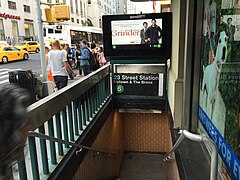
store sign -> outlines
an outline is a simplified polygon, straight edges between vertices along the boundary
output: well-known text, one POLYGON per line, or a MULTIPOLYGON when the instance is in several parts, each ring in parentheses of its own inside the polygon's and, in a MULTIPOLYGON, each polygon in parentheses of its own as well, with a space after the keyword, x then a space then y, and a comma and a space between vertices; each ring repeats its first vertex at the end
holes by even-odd
POLYGON ((11 19, 15 19, 19 20, 22 18, 20 16, 12 15, 4 13, 0 13, 0 17, 7 19, 7 18, 11 19))
POLYGON ((201 123, 205 129, 211 139, 216 143, 218 150, 219 153, 221 157, 228 169, 231 173, 234 178, 234 179, 239 180, 240 178, 240 162, 239 160, 234 153, 225 140, 218 130, 212 122, 208 116, 200 106, 199 109, 199 118, 201 123))
POLYGON ((152 74, 147 74, 127 73, 115 73, 114 76, 114 84, 115 94, 120 95, 130 95, 149 96, 163 96, 163 74, 156 74, 158 73, 152 74))

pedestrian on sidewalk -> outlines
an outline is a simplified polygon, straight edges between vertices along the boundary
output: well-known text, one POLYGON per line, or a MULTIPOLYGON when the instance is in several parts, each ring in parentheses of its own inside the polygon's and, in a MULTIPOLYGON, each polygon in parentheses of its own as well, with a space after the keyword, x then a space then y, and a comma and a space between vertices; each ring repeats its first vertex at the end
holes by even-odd
MULTIPOLYGON (((72 68, 69 62, 68 57, 68 53, 66 49, 66 44, 65 43, 61 43, 60 46, 60 50, 61 50, 65 53, 67 61, 70 67, 72 68)), ((70 72, 67 70, 69 78, 72 80, 74 79, 71 73, 72 72, 70 72)))
POLYGON ((53 78, 51 69, 48 59, 48 54, 50 50, 46 45, 45 47, 45 57, 47 69, 48 77, 48 81, 52 82, 51 83, 52 88, 52 92, 54 92, 55 87, 54 78, 53 78))
POLYGON ((81 52, 80 60, 80 64, 83 70, 84 74, 85 77, 87 75, 90 74, 90 65, 89 61, 90 57, 90 51, 88 46, 86 45, 88 44, 87 40, 82 40, 82 46, 80 50, 81 52))
MULTIPOLYGON (((70 45, 66 43, 64 47, 64 48, 66 51, 67 61, 70 67, 72 68, 73 58, 73 54, 72 49, 68 46, 70 45)), ((68 72, 70 79, 73 80, 74 78, 71 73, 72 72, 68 72)))
POLYGON ((90 58, 91 63, 90 64, 91 68, 90 66, 91 71, 94 71, 100 68, 99 59, 98 49, 95 43, 92 43, 91 46, 91 50, 92 58, 90 58))
POLYGON ((52 43, 52 49, 48 54, 48 58, 49 64, 51 68, 52 73, 54 80, 55 83, 58 90, 68 85, 68 75, 67 71, 72 74, 73 77, 77 76, 69 65, 67 61, 66 54, 64 51, 60 50, 60 43, 58 40, 54 40, 52 43))
POLYGON ((79 73, 79 76, 82 75, 82 71, 80 63, 80 58, 81 54, 80 49, 80 44, 77 43, 76 46, 76 53, 77 65, 79 73))
POLYGON ((106 64, 106 60, 104 54, 103 47, 100 46, 99 49, 99 63, 101 67, 105 65, 106 64))

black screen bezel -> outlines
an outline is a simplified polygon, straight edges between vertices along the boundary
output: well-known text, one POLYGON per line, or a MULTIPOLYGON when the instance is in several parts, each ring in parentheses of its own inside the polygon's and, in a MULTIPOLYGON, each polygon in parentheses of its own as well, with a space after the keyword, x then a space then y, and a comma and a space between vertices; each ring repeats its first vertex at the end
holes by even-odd
POLYGON ((143 14, 139 14, 117 15, 104 15, 103 18, 103 34, 104 52, 105 56, 110 57, 124 58, 129 57, 136 57, 144 59, 149 58, 166 59, 166 60, 170 58, 171 56, 172 33, 172 15, 171 11, 166 13, 161 13, 143 14), (162 19, 162 41, 161 48, 153 47, 149 47, 149 45, 117 45, 117 49, 113 49, 112 44, 112 38, 111 21, 124 20, 137 20, 140 19, 162 19))

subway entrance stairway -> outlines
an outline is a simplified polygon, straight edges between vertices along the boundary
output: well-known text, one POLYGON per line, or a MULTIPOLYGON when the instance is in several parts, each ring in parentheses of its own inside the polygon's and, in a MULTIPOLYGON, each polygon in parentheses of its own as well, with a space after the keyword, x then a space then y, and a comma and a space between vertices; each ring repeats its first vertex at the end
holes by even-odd
MULTIPOLYGON (((38 179, 81 180, 124 179, 128 180, 139 179, 209 179, 209 162, 204 150, 202 144, 192 142, 187 140, 173 153, 168 161, 163 160, 167 152, 169 152, 178 137, 178 131, 172 128, 172 120, 170 110, 166 107, 157 109, 137 108, 116 107, 114 98, 111 92, 111 80, 110 65, 106 65, 95 72, 77 81, 63 89, 31 105, 28 109, 28 114, 32 130, 29 134, 27 149, 25 157, 18 161, 14 178, 23 180, 27 179, 40 180, 38 179), (45 136, 50 137, 47 141, 45 136)), ((124 100, 120 101, 124 104, 124 100)))

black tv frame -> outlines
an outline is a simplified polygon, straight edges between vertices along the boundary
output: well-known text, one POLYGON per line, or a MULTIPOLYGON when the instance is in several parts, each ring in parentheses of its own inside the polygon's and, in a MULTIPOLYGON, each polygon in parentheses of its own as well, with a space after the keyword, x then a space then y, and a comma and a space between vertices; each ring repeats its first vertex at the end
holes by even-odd
POLYGON ((104 52, 105 56, 110 58, 110 60, 113 59, 132 59, 132 58, 140 60, 143 59, 157 59, 163 61, 164 59, 164 61, 171 58, 172 38, 172 15, 171 11, 166 13, 162 13, 142 14, 138 14, 116 15, 104 15, 103 18, 103 38, 104 52), (138 44, 140 45, 117 45, 116 49, 113 48, 112 40, 112 36, 111 21, 124 20, 137 20, 139 19, 162 19, 162 41, 161 48, 153 47, 149 47, 149 45, 144 45, 138 44))

